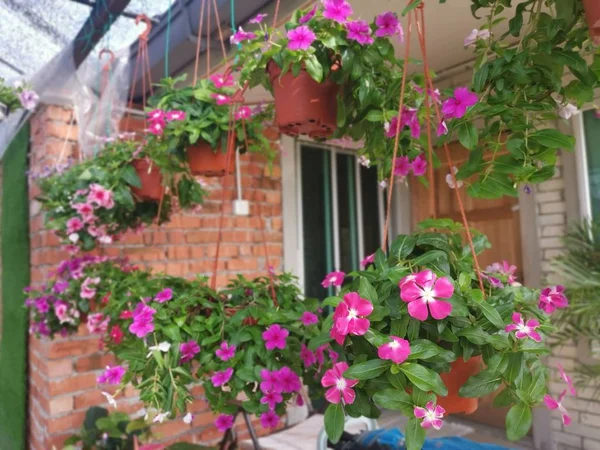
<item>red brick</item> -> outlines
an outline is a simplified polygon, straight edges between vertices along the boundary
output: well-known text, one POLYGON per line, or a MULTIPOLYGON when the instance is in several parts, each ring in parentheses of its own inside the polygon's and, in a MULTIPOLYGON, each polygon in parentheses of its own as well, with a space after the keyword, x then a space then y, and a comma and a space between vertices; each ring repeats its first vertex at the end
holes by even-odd
POLYGON ((68 123, 72 120, 73 114, 73 110, 64 108, 59 106, 51 105, 47 105, 44 113, 45 115, 55 121, 63 122, 68 123))
POLYGON ((97 383, 97 375, 93 373, 86 373, 82 374, 76 375, 57 381, 50 381, 48 389, 48 395, 51 397, 68 393, 81 391, 90 388, 96 387, 97 383))
POLYGON ((239 259, 229 260, 227 263, 227 269, 231 271, 236 271, 253 270, 258 267, 258 263, 256 259, 244 258, 246 259, 239 259))
POLYGON ((167 249, 167 257, 170 259, 174 259, 185 260, 190 258, 191 254, 191 250, 189 246, 172 246, 167 249))
POLYGON ((92 406, 95 406, 107 403, 106 398, 101 392, 103 392, 99 389, 96 389, 88 391, 75 395, 74 400, 74 409, 86 409, 92 406))
POLYGON ((63 360, 48 361, 46 367, 46 372, 48 377, 52 378, 61 377, 69 375, 73 373, 73 363, 71 359, 65 359, 63 360))
POLYGON ((58 418, 49 419, 47 424, 48 433, 53 434, 64 432, 68 430, 76 430, 80 428, 82 424, 85 415, 85 411, 81 411, 79 412, 74 412, 65 416, 58 418))
POLYGON ((51 437, 47 444, 49 444, 47 448, 54 449, 52 448, 61 449, 64 447, 64 441, 68 438, 74 434, 72 433, 63 433, 51 437))
POLYGON ((72 396, 60 396, 62 397, 57 397, 50 399, 49 404, 49 412, 50 416, 57 416, 66 412, 73 410, 74 401, 72 396))
POLYGON ((116 361, 114 355, 110 354, 105 354, 97 353, 95 354, 78 358, 75 363, 75 370, 78 372, 87 372, 93 370, 99 370, 104 368, 109 365, 113 365, 116 361))
POLYGON ((62 140, 66 139, 73 140, 77 139, 78 133, 78 126, 76 125, 70 126, 69 124, 56 122, 48 122, 47 125, 46 130, 49 136, 58 138, 62 140))
POLYGON ((167 421, 161 424, 157 424, 153 425, 152 430, 153 434, 159 439, 179 435, 191 429, 191 425, 185 424, 181 418, 177 418, 173 420, 167 421))
POLYGON ((50 359, 56 359, 93 353, 98 350, 98 337, 93 338, 77 340, 71 340, 63 339, 52 342, 49 349, 48 355, 50 359))
POLYGON ((215 231, 196 231, 194 232, 190 232, 186 234, 186 238, 188 243, 216 243, 219 234, 215 231))

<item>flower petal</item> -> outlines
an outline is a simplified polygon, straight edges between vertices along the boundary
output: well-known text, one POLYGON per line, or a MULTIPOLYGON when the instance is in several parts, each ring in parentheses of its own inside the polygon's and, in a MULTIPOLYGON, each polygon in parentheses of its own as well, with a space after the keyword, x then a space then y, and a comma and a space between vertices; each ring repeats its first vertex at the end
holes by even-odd
POLYGON ((414 410, 414 414, 416 418, 423 418, 426 416, 427 412, 428 411, 424 408, 420 407, 415 407, 414 410))
POLYGON ((559 405, 557 401, 549 395, 545 395, 543 399, 546 406, 549 410, 553 410, 558 409, 559 405))
POLYGON ((410 316, 418 320, 423 321, 427 319, 429 314, 427 306, 427 303, 419 300, 413 301, 408 304, 408 312, 410 316))
POLYGON ((409 281, 401 287, 401 291, 400 295, 401 299, 405 302, 411 302, 416 301, 420 299, 422 295, 422 289, 417 285, 415 281, 409 281))
POLYGON ((341 399, 341 392, 337 387, 333 387, 326 391, 325 396, 326 400, 331 403, 335 404, 340 403, 341 399))
POLYGON ((439 300, 429 302, 429 307, 432 317, 438 320, 444 319, 449 316, 452 311, 452 305, 448 302, 443 301, 439 300))
POLYGON ((442 278, 438 278, 435 284, 434 288, 432 292, 434 297, 439 298, 448 298, 452 297, 454 291, 454 287, 450 281, 447 278, 443 277, 442 278))

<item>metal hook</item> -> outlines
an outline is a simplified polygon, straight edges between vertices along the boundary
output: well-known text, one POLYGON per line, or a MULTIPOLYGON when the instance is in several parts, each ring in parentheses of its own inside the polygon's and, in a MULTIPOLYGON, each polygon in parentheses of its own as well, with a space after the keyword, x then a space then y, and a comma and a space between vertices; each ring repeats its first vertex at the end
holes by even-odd
POLYGON ((150 18, 144 14, 140 14, 138 15, 137 15, 135 20, 136 26, 137 24, 138 26, 141 21, 145 22, 146 26, 146 30, 140 34, 140 39, 147 41, 149 35, 152 28, 152 22, 150 18))
POLYGON ((114 54, 111 50, 104 48, 99 53, 99 59, 102 60, 104 55, 104 54, 108 54, 109 58, 108 62, 104 65, 103 69, 105 70, 109 70, 113 63, 115 59, 115 55, 114 54))

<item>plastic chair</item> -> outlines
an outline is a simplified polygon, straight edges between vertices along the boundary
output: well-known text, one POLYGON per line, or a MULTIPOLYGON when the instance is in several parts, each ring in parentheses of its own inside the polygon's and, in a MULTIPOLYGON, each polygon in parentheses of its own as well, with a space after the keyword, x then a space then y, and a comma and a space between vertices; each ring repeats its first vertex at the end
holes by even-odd
MULTIPOLYGON (((364 417, 354 418, 346 417, 345 426, 344 428, 347 432, 348 428, 352 428, 351 431, 356 433, 362 431, 357 427, 360 425, 366 426, 366 431, 372 431, 378 429, 377 420, 364 417)), ((328 439, 324 427, 322 427, 319 434, 317 441, 317 450, 327 450, 327 445, 328 439)))

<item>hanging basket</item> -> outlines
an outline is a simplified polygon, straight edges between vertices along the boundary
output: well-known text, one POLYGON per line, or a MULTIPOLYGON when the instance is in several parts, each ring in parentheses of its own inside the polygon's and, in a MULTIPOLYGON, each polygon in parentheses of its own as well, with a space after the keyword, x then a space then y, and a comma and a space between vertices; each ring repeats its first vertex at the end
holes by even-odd
POLYGON ((163 178, 159 168, 147 159, 137 159, 132 162, 132 164, 136 171, 141 183, 141 188, 131 187, 131 190, 135 197, 142 201, 160 201, 164 193, 164 186, 162 186, 163 178))
POLYGON ((190 169, 193 175, 199 176, 216 177, 222 177, 233 172, 235 168, 235 158, 231 158, 229 170, 227 172, 227 162, 228 156, 227 152, 221 151, 219 148, 216 152, 207 141, 199 141, 194 145, 186 148, 186 158, 190 169))
POLYGON ((600 44, 600 2, 597 0, 582 0, 583 5, 588 25, 590 30, 590 34, 592 38, 596 44, 600 44))
POLYGON ((437 404, 443 407, 448 414, 455 414, 459 413, 470 414, 474 413, 478 408, 478 398, 466 398, 458 395, 459 390, 466 382, 470 377, 478 373, 482 370, 482 360, 481 356, 471 357, 466 363, 461 357, 452 363, 450 372, 440 374, 441 378, 448 390, 448 395, 444 397, 438 397, 437 404))
POLYGON ((268 63, 267 69, 273 88, 273 93, 275 101, 275 122, 282 133, 295 137, 304 134, 317 139, 330 137, 337 128, 337 96, 340 86, 328 80, 321 83, 315 81, 303 67, 296 77, 290 71, 281 77, 281 69, 274 61, 268 63))

